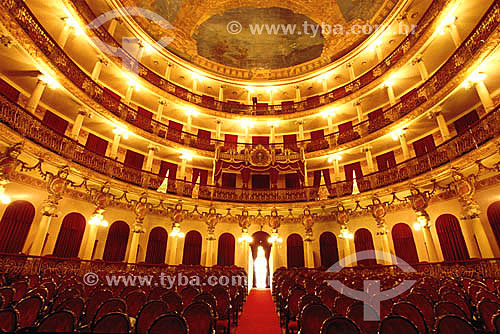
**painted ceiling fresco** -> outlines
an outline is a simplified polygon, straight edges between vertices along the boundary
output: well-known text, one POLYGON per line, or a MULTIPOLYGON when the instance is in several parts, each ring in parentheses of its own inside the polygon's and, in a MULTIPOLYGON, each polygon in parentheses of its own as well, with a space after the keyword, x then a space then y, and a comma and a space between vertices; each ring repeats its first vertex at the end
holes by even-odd
POLYGON ((287 9, 274 7, 270 8, 243 7, 229 10, 220 15, 213 16, 202 24, 200 26, 193 37, 197 42, 197 48, 199 55, 218 63, 233 67, 249 69, 256 68, 274 69, 294 66, 314 59, 320 56, 323 50, 324 38, 318 31, 314 37, 311 28, 310 35, 295 33, 285 33, 280 29, 280 33, 268 33, 264 27, 263 34, 253 33, 249 27, 263 24, 284 25, 294 25, 300 30, 305 21, 309 25, 318 25, 313 20, 303 15, 294 13, 287 9), (240 34, 232 34, 227 31, 227 25, 234 21, 239 22, 243 28, 240 34))
POLYGON ((303 32, 304 21, 313 26, 324 22, 330 25, 341 24, 348 28, 354 24, 360 24, 386 16, 398 1, 392 0, 316 0, 312 1, 294 0, 161 0, 122 0, 123 5, 148 9, 162 16, 172 24, 175 29, 167 31, 143 18, 135 17, 140 26, 156 40, 166 36, 172 36, 175 40, 166 48, 183 59, 197 63, 204 59, 223 65, 244 70, 288 68, 321 58, 333 61, 336 54, 345 54, 367 36, 352 36, 309 34, 303 32), (297 30, 303 33, 272 33, 252 34, 248 25, 257 25, 274 24, 297 25, 297 30), (244 29, 238 34, 230 34, 227 30, 228 22, 238 21, 244 29), (383 5, 385 10, 380 11, 383 5))

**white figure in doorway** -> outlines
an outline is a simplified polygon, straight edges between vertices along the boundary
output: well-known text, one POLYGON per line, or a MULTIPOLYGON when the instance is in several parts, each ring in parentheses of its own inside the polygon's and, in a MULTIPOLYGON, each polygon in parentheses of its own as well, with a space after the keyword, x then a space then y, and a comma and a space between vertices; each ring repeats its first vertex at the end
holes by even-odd
POLYGON ((256 288, 259 289, 266 289, 267 287, 267 259, 266 259, 264 250, 262 246, 259 246, 257 252, 257 256, 255 261, 254 262, 254 267, 256 278, 256 288))

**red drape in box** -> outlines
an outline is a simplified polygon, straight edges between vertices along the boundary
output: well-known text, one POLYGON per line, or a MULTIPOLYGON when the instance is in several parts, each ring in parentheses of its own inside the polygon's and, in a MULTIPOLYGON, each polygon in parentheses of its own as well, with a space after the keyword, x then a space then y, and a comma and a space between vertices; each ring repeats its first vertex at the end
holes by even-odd
POLYGON ((298 234, 291 234, 287 240, 287 262, 288 268, 302 268, 305 266, 304 255, 304 250, 303 241, 302 237, 298 234))
POLYGON ((396 166, 396 164, 395 155, 393 151, 377 156, 376 159, 379 172, 380 171, 385 171, 396 166))
POLYGON ((1 79, 0 80, 0 93, 4 95, 6 97, 11 101, 15 103, 17 103, 20 95, 20 92, 5 81, 1 79))
POLYGON ((355 249, 357 253, 364 251, 373 251, 372 256, 370 256, 371 259, 362 260, 357 262, 358 266, 369 266, 376 265, 376 255, 374 251, 374 245, 372 235, 368 229, 362 228, 356 231, 354 237, 355 249))
POLYGON ((78 256, 86 225, 85 217, 79 213, 73 212, 64 217, 57 239, 53 253, 54 256, 64 258, 76 258, 78 256))
POLYGON ((181 140, 183 125, 174 121, 170 120, 169 123, 167 133, 167 139, 172 140, 170 141, 180 142, 181 140))
POLYGON ((169 162, 163 161, 161 161, 160 169, 158 175, 160 175, 162 177, 166 177, 168 171, 168 179, 171 180, 176 180, 176 175, 178 166, 175 164, 169 162))
POLYGON ((123 221, 117 221, 110 225, 107 237, 103 257, 104 261, 116 262, 120 262, 124 261, 126 253, 127 247, 130 231, 130 229, 127 223, 123 221))
POLYGON ((195 168, 193 168, 192 183, 192 184, 196 184, 198 180, 199 177, 200 179, 200 185, 202 186, 206 186, 208 182, 208 171, 195 168))
POLYGON ((236 184, 237 174, 229 173, 223 173, 222 176, 222 187, 227 188, 236 188, 236 184))
POLYGON ((319 140, 324 140, 324 130, 322 129, 323 130, 319 130, 311 132, 311 137, 312 141, 319 140))
POLYGON ((443 255, 445 261, 458 261, 470 259, 469 254, 461 229, 459 221, 454 215, 448 214, 443 214, 436 221, 436 228, 443 255))
POLYGON ((295 102, 293 101, 283 101, 281 104, 282 108, 282 112, 285 113, 292 112, 294 110, 294 106, 295 102))
POLYGON ((265 136, 255 136, 253 137, 252 138, 252 143, 254 146, 259 145, 264 145, 262 146, 268 147, 269 145, 269 137, 265 136))
POLYGON ((166 251, 167 247, 168 235, 167 231, 161 227, 156 227, 151 230, 149 237, 146 254, 145 263, 150 264, 164 264, 165 262, 166 251))
POLYGON ((243 184, 243 188, 248 188, 249 183, 251 174, 249 168, 246 168, 241 171, 241 172, 243 184))
POLYGON ((212 107, 215 105, 215 101, 214 97, 205 95, 203 95, 202 98, 202 104, 203 106, 211 108, 212 107))
POLYGON ((144 155, 142 155, 133 151, 129 150, 127 150, 124 163, 125 166, 134 168, 140 170, 142 170, 144 161, 144 155))
POLYGON ((500 246, 500 202, 494 202, 488 207, 487 212, 488 219, 494 235, 498 245, 500 246))
POLYGON ((118 101, 121 101, 121 97, 120 95, 105 87, 103 87, 103 89, 104 93, 109 95, 110 96, 114 99, 118 101))
POLYGON ((35 208, 29 201, 15 201, 6 207, 0 223, 0 253, 21 253, 33 220, 35 215, 35 208))
POLYGON ((293 151, 297 151, 299 150, 297 144, 297 138, 296 134, 291 134, 289 135, 284 135, 283 137, 284 143, 284 147, 285 149, 289 149, 293 151))
POLYGON ((274 169, 283 174, 291 171, 295 171, 300 174, 300 177, 303 181, 304 173, 304 166, 303 162, 299 161, 291 163, 276 163, 272 166, 265 167, 249 166, 243 162, 241 163, 234 163, 223 161, 217 161, 215 167, 215 180, 217 183, 221 176, 223 170, 227 170, 236 172, 240 172, 242 176, 244 185, 249 183, 250 177, 251 172, 262 173, 270 173, 274 169))
POLYGON ((353 126, 352 121, 350 121, 339 125, 339 132, 342 133, 347 133, 353 131, 353 126))
POLYGON ((89 133, 85 146, 88 150, 100 155, 105 156, 108 144, 109 143, 105 140, 91 133, 89 133))
POLYGON ((198 232, 193 230, 187 233, 185 237, 183 256, 182 264, 187 265, 200 265, 201 261, 202 235, 198 232))
POLYGON ((271 188, 273 189, 277 189, 277 185, 278 181, 279 173, 276 169, 272 169, 270 172, 270 178, 271 188))
POLYGON ((200 129, 199 128, 197 135, 197 143, 200 148, 212 150, 216 147, 214 146, 210 147, 211 141, 211 133, 212 132, 200 129))
POLYGON ((260 190, 263 189, 269 189, 270 187, 270 176, 268 175, 255 174, 253 175, 252 176, 252 189, 260 190))
POLYGON ((217 265, 222 266, 230 266, 234 265, 235 257, 235 239, 233 235, 229 233, 224 233, 219 237, 218 246, 217 265))
POLYGON ((352 181, 354 178, 354 173, 357 180, 358 180, 363 177, 363 174, 360 162, 359 162, 347 165, 344 166, 345 176, 347 181, 352 181))
POLYGON ((410 264, 414 264, 419 262, 418 255, 411 228, 407 224, 403 223, 398 223, 393 227, 392 232, 392 238, 394 243, 395 251, 396 256, 410 264))
POLYGON ((137 111, 136 123, 134 124, 139 127, 147 131, 151 131, 153 114, 149 111, 144 109, 144 108, 139 107, 137 111))
POLYGON ((368 114, 368 119, 371 123, 372 122, 384 116, 383 109, 384 108, 380 108, 368 114))
POLYGON ((331 180, 330 169, 325 169, 321 172, 323 172, 323 177, 326 185, 329 186, 331 185, 331 180))
POLYGON ((470 127, 479 121, 479 116, 476 110, 473 110, 473 111, 462 117, 456 121, 454 122, 454 126, 458 134, 461 134, 465 132, 470 127))
POLYGON ((335 264, 339 261, 339 255, 338 251, 337 240, 334 234, 330 232, 325 232, 320 235, 320 250, 321 266, 325 268, 329 268, 335 264))
POLYGON ((224 148, 225 150, 236 149, 237 147, 238 136, 236 135, 225 134, 225 141, 224 148))
POLYGON ((416 157, 420 157, 435 150, 436 146, 435 145, 434 139, 432 135, 429 135, 413 143, 413 145, 416 155, 416 157))
POLYGON ((64 135, 68 126, 68 122, 62 118, 56 115, 49 111, 46 111, 44 117, 42 121, 42 123, 56 132, 62 135, 64 135))
POLYGON ((314 171, 313 178, 313 187, 318 188, 319 188, 321 179, 321 170, 316 170, 318 171, 314 171))
POLYGON ((300 179, 298 173, 293 173, 291 174, 285 174, 285 180, 286 188, 289 189, 293 189, 300 188, 300 179))

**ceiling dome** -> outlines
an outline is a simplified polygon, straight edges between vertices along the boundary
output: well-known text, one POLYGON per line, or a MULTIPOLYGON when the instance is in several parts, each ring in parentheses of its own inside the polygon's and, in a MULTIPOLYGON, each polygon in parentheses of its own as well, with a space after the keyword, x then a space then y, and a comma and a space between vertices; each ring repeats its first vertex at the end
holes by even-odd
POLYGON ((124 6, 143 8, 158 14, 172 24, 173 29, 166 29, 164 25, 158 25, 139 15, 134 17, 139 26, 156 41, 168 36, 174 40, 164 48, 190 63, 205 70, 231 77, 238 77, 242 79, 280 79, 289 78, 316 70, 329 64, 345 55, 373 33, 374 28, 368 28, 358 32, 363 25, 374 27, 385 19, 398 1, 370 0, 322 0, 314 1, 292 0, 278 0, 264 1, 260 0, 218 1, 201 0, 196 2, 183 0, 122 0, 124 6))

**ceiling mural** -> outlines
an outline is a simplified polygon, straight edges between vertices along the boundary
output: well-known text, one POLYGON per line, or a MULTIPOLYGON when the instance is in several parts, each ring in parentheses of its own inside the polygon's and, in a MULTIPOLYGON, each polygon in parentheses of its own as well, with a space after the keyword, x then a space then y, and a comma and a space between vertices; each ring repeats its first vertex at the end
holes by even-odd
POLYGON ((301 64, 308 64, 302 70, 309 71, 332 62, 346 54, 364 40, 369 35, 341 34, 322 34, 320 28, 314 35, 311 30, 304 32, 304 21, 311 27, 325 23, 332 26, 342 25, 347 32, 353 25, 369 23, 374 24, 381 23, 396 4, 398 0, 318 0, 312 1, 294 0, 136 0, 121 0, 124 6, 148 9, 162 16, 173 25, 174 29, 166 30, 144 18, 134 17, 143 30, 156 40, 166 37, 173 37, 173 42, 166 47, 170 52, 188 61, 211 70, 227 73, 224 67, 250 73, 245 77, 252 78, 252 72, 266 70, 275 71, 293 69, 289 71, 290 76, 297 75, 301 64), (253 34, 249 26, 258 24, 296 25, 296 32, 261 33, 253 34), (239 34, 231 34, 227 29, 229 23, 235 21, 240 23, 243 29, 239 34))
POLYGON ((217 63, 233 67, 249 69, 256 68, 274 69, 294 66, 314 59, 321 56, 325 39, 319 31, 313 34, 312 28, 309 35, 303 34, 299 31, 284 33, 281 28, 278 33, 268 33, 264 25, 286 26, 290 27, 294 26, 301 30, 305 21, 309 26, 318 25, 311 19, 301 14, 296 14, 287 9, 274 7, 268 8, 243 7, 229 10, 220 15, 215 15, 200 25, 194 36, 197 43, 198 54, 217 63), (231 34, 226 28, 230 22, 238 22, 245 28, 238 34, 231 34), (265 29, 260 33, 251 31, 250 26, 256 28, 260 26, 265 29))

